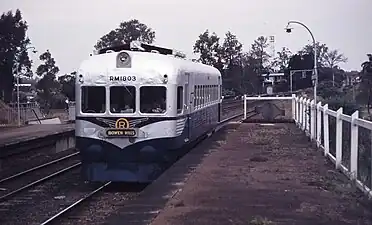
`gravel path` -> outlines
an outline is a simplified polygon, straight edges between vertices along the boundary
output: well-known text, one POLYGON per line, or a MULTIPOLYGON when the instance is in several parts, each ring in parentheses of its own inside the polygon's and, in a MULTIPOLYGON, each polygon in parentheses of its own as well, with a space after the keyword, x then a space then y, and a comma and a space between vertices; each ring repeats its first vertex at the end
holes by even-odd
POLYGON ((214 146, 210 149, 210 153, 189 177, 185 179, 185 183, 156 218, 150 225, 172 225, 211 224, 278 225, 341 225, 345 224, 356 225, 372 224, 372 206, 361 193, 354 188, 344 175, 335 171, 332 164, 326 161, 322 154, 314 148, 300 130, 296 128, 294 124, 276 124, 272 126, 263 126, 256 124, 242 124, 236 128, 232 128, 229 133, 214 146))

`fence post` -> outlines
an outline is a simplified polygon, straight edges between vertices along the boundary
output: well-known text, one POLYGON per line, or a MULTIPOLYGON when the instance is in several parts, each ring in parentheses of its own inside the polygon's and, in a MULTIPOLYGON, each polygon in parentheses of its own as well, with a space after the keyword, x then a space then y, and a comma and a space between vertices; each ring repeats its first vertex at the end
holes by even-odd
POLYGON ((296 108, 297 120, 297 124, 299 127, 300 117, 300 104, 299 99, 301 98, 296 97, 296 108))
POLYGON ((306 134, 306 115, 307 111, 306 113, 307 107, 307 99, 304 99, 303 104, 303 119, 302 128, 305 132, 306 134))
POLYGON ((351 180, 355 180, 357 178, 357 174, 358 156, 358 125, 355 123, 359 116, 359 112, 357 109, 351 116, 351 139, 350 158, 350 178, 351 180))
POLYGON ((299 124, 300 112, 300 110, 299 97, 296 97, 296 111, 297 117, 296 115, 297 119, 297 126, 299 124))
POLYGON ((310 99, 307 99, 306 103, 306 107, 305 116, 306 114, 305 121, 305 132, 307 131, 310 137, 310 109, 309 111, 310 107, 310 99))
POLYGON ((324 138, 323 136, 324 142, 324 156, 328 157, 329 151, 329 121, 328 108, 328 104, 327 104, 322 108, 324 109, 323 114, 324 118, 323 119, 323 132, 324 138))
POLYGON ((302 122, 301 126, 302 125, 301 129, 305 131, 306 131, 306 108, 307 106, 306 105, 307 101, 304 97, 302 107, 302 122))
POLYGON ((321 102, 318 102, 318 104, 316 106, 317 121, 316 138, 317 146, 320 147, 321 143, 321 129, 322 123, 321 124, 322 117, 321 119, 322 114, 321 107, 321 102))
POLYGON ((303 116, 303 112, 302 114, 303 110, 302 111, 303 107, 303 99, 304 98, 300 97, 299 102, 299 122, 298 126, 301 130, 302 128, 302 123, 303 121, 302 122, 303 116))
MULTIPOLYGON (((298 99, 296 96, 294 99, 294 108, 295 112, 294 110, 295 114, 294 112, 295 118, 295 122, 297 125, 298 119, 298 110, 297 112, 298 99)), ((293 108, 293 105, 292 106, 293 108)))
POLYGON ((302 120, 303 121, 302 124, 302 131, 303 129, 306 133, 306 113, 307 103, 307 99, 304 99, 303 102, 302 117, 303 117, 302 120))
POLYGON ((296 122, 296 95, 294 94, 292 94, 292 117, 296 122))
POLYGON ((313 100, 311 100, 310 105, 310 124, 311 122, 310 127, 310 136, 311 140, 315 140, 316 138, 315 130, 316 122, 315 112, 316 108, 315 101, 313 100))
POLYGON ((246 116, 247 112, 247 100, 246 99, 247 95, 245 94, 243 99, 244 103, 244 112, 243 119, 246 120, 247 114, 246 116))
POLYGON ((342 126, 343 122, 341 118, 341 114, 343 113, 343 108, 341 107, 337 110, 336 121, 336 169, 338 169, 340 167, 342 159, 342 126))

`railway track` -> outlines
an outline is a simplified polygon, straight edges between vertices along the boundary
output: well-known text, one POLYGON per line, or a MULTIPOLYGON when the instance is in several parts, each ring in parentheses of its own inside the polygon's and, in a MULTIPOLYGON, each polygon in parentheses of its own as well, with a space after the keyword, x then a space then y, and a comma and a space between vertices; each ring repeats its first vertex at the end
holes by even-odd
POLYGON ((1 163, 0 180, 22 172, 46 163, 50 162, 77 152, 74 148, 69 149, 56 153, 54 149, 55 145, 48 145, 41 148, 37 150, 30 150, 29 152, 25 152, 9 158, 1 158, 1 163))
POLYGON ((36 185, 18 193, 10 198, 0 203, 0 224, 4 225, 31 224, 39 224, 47 218, 49 218, 62 209, 80 199, 88 193, 92 192, 98 185, 88 184, 80 180, 80 171, 79 167, 74 167, 76 168, 69 167, 68 170, 59 176, 55 176, 54 179, 48 179, 36 185))
MULTIPOLYGON (((71 216, 76 219, 73 220, 69 219, 68 218, 72 218, 70 217, 66 216, 74 212, 74 210, 78 211, 77 208, 83 204, 85 203, 89 203, 89 199, 90 200, 95 196, 99 195, 100 194, 113 183, 109 182, 100 186, 94 190, 86 194, 71 204, 61 210, 52 216, 41 223, 41 225, 62 224, 61 221, 63 221, 67 224, 72 224, 81 223, 81 221, 77 221, 75 220, 79 220, 79 216, 71 216)), ((241 109, 240 112, 236 112, 234 115, 224 119, 221 123, 215 130, 216 131, 220 129, 224 125, 229 122, 233 120, 240 120, 236 118, 242 117, 243 113, 241 109)), ((104 200, 109 203, 114 205, 117 204, 123 204, 122 202, 120 203, 115 203, 118 202, 112 199, 106 200, 108 199, 104 200)), ((100 201, 93 201, 94 203, 93 204, 99 206, 97 205, 101 205, 96 202, 102 202, 100 201)), ((213 131, 206 136, 210 137, 214 131, 213 131)), ((235 106, 236 110, 237 106, 235 106)), ((100 199, 99 196, 98 199, 100 199)), ((230 103, 233 104, 235 103, 230 103)))
MULTIPOLYGON (((0 224, 27 224, 31 221, 36 222, 32 224, 40 224, 41 220, 43 225, 58 224, 62 221, 68 224, 76 224, 76 220, 81 220, 79 206, 86 205, 93 206, 95 210, 105 204, 108 209, 102 214, 106 215, 115 212, 115 204, 121 204, 137 195, 126 191, 118 193, 107 193, 103 191, 108 189, 113 185, 110 182, 97 186, 93 184, 87 184, 80 180, 80 176, 79 171, 80 163, 77 159, 69 162, 59 164, 58 168, 55 166, 53 171, 47 168, 57 162, 50 162, 4 179, 0 180, 0 188, 5 187, 5 192, 0 191, 0 224), (28 182, 20 181, 22 177, 27 177, 28 182), (11 212, 5 217, 1 215, 5 212, 11 212), (28 176, 38 171, 37 175, 28 176), (11 210, 17 207, 17 212, 11 210), (19 218, 19 212, 24 216, 19 218), (28 201, 32 201, 32 204, 27 204, 28 201), (80 216, 73 216, 71 220, 71 214, 80 216), (30 207, 33 209, 30 214, 30 207), (35 179, 38 175, 39 179, 35 179), (59 179, 51 179, 57 177, 59 179)), ((237 100, 227 103, 223 107, 225 118, 216 130, 220 129, 223 125, 238 118, 243 115, 242 100, 237 100)), ((77 157, 79 153, 73 153, 70 157, 77 157)), ((64 162, 61 157, 59 162, 64 162)), ((89 220, 88 217, 84 218, 89 220)))
POLYGON ((24 171, 2 179, 0 181, 0 202, 3 202, 22 192, 50 179, 60 175, 72 169, 76 168, 81 165, 78 158, 78 152, 71 154, 38 166, 29 169, 24 171))
POLYGON ((91 192, 83 196, 79 199, 67 207, 63 209, 51 217, 40 224, 41 225, 47 225, 51 224, 55 222, 67 213, 74 209, 78 206, 84 202, 85 202, 95 195, 96 194, 100 192, 111 184, 111 182, 107 182, 91 192))
MULTIPOLYGON (((57 159, 73 152, 75 152, 75 149, 71 149, 58 153, 54 153, 53 148, 56 140, 45 140, 40 142, 34 142, 37 144, 34 146, 28 146, 26 151, 23 145, 22 151, 14 150, 14 152, 4 155, 0 156, 1 166, 0 179, 5 178, 14 174, 20 173, 31 168, 41 164, 44 164, 50 161, 57 159)), ((232 109, 238 105, 241 100, 228 99, 223 101, 223 107, 227 109, 232 109)))

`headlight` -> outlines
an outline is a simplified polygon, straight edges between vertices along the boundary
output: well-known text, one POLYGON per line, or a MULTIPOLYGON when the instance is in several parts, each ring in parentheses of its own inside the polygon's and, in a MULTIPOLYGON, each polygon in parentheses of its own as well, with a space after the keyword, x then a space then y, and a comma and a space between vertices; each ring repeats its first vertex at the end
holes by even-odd
POLYGON ((131 66, 131 59, 129 54, 125 52, 121 52, 117 55, 116 66, 118 68, 130 68, 131 66))

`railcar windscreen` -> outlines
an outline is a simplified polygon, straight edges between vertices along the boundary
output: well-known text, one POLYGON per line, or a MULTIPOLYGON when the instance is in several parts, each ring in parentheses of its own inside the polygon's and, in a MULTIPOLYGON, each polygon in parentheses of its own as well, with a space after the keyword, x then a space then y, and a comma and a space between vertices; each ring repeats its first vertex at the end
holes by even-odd
POLYGON ((166 109, 166 87, 160 86, 144 86, 140 88, 140 109, 141 113, 165 113, 166 109))
POLYGON ((105 87, 101 87, 95 86, 94 87, 90 86, 85 86, 81 87, 81 109, 83 113, 104 113, 106 110, 106 94, 105 87))
POLYGON ((115 86, 110 88, 110 112, 113 113, 134 113, 136 108, 136 88, 133 86, 115 86))

